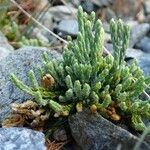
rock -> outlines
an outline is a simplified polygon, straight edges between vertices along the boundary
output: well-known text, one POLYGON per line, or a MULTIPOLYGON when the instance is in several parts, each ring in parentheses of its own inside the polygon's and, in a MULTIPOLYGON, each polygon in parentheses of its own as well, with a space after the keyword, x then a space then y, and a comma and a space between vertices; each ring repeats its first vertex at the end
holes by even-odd
POLYGON ((20 128, 0 128, 0 150, 46 150, 45 141, 45 137, 43 133, 31 130, 32 129, 20 128))
POLYGON ((132 59, 130 58, 138 59, 145 54, 139 49, 128 48, 127 51, 126 55, 126 59, 132 59))
MULTIPOLYGON (((121 150, 132 150, 135 144, 138 140, 138 138, 126 130, 122 128, 117 126, 101 116, 97 114, 92 114, 88 111, 85 111, 81 113, 78 113, 69 117, 69 123, 71 131, 73 137, 76 141, 79 146, 84 150, 115 150, 120 147, 121 147, 121 150)), ((150 150, 150 146, 148 143, 144 142, 143 141, 141 148, 142 149, 146 150, 150 150)))
POLYGON ((3 34, 4 33, 0 32, 0 60, 1 60, 7 56, 12 52, 13 52, 14 48, 9 44, 7 39, 6 38, 3 34))
POLYGON ((148 37, 144 37, 141 41, 136 44, 135 47, 138 48, 147 53, 150 53, 150 38, 148 37))
POLYGON ((72 0, 71 2, 74 6, 78 7, 80 4, 80 0, 72 0))
POLYGON ((11 53, 11 51, 3 47, 0 47, 0 60, 1 60, 7 56, 11 53))
POLYGON ((108 9, 107 7, 104 11, 105 18, 104 16, 105 20, 105 21, 110 22, 111 19, 114 18, 112 19, 117 19, 117 18, 114 11, 108 7, 108 9))
POLYGON ((70 19, 72 20, 63 20, 58 24, 57 28, 58 32, 60 32, 66 35, 68 35, 68 34, 72 36, 76 36, 78 33, 78 22, 74 19, 70 19))
POLYGON ((31 31, 33 32, 30 32, 30 37, 39 39, 40 40, 46 43, 50 42, 49 41, 48 36, 50 37, 52 35, 47 35, 47 32, 44 32, 46 31, 40 28, 36 27, 31 31))
POLYGON ((65 129, 58 128, 60 129, 55 130, 53 134, 54 141, 55 140, 56 140, 60 142, 61 141, 62 142, 67 140, 67 135, 65 129))
POLYGON ((107 43, 106 41, 105 46, 105 47, 112 55, 113 51, 113 47, 112 43, 107 43))
POLYGON ((105 42, 109 43, 110 41, 111 43, 111 35, 109 33, 105 33, 105 42))
POLYGON ((9 105, 12 103, 17 102, 22 102, 28 99, 28 98, 32 98, 27 94, 26 94, 14 86, 10 80, 10 75, 11 73, 15 73, 19 79, 23 81, 25 84, 29 84, 27 76, 28 71, 32 69, 35 71, 38 64, 43 64, 42 61, 42 55, 44 51, 47 51, 48 52, 50 57, 53 58, 60 58, 60 54, 59 54, 55 51, 49 51, 45 48, 37 47, 25 47, 23 48, 18 50, 13 53, 8 55, 6 58, 1 61, 0 66, 0 122, 7 117, 10 113, 10 109, 9 105))
POLYGON ((120 18, 127 19, 125 18, 130 17, 134 18, 137 14, 138 10, 140 7, 142 2, 140 1, 142 0, 114 0, 113 3, 113 9, 116 13, 116 15, 120 18))
POLYGON ((144 7, 145 13, 146 15, 150 14, 150 1, 148 0, 144 0, 144 7))
POLYGON ((59 6, 51 7, 50 7, 48 11, 45 13, 48 13, 52 15, 54 20, 56 21, 65 20, 63 19, 67 20, 65 19, 71 19, 74 17, 72 15, 77 13, 77 9, 71 6, 67 5, 68 6, 62 5, 57 5, 59 6))
POLYGON ((138 59, 139 63, 139 65, 144 72, 144 74, 146 77, 150 76, 150 54, 144 54, 143 56, 138 59))
POLYGON ((14 49, 9 43, 8 41, 2 32, 0 32, 0 47, 2 47, 8 50, 13 51, 14 49))
MULTIPOLYGON (((134 59, 132 58, 138 59, 145 54, 139 49, 128 48, 126 54, 126 59, 134 59)), ((105 45, 106 49, 110 51, 112 54, 113 52, 113 45, 110 43, 105 43, 105 45)))
POLYGON ((83 0, 82 2, 81 0, 81 5, 83 8, 83 10, 89 13, 93 11, 94 10, 95 10, 94 2, 93 4, 91 0, 85 0, 87 1, 83 0))
POLYGON ((48 0, 34 0, 35 12, 39 11, 43 11, 43 8, 44 10, 46 6, 50 6, 50 5, 48 0))
POLYGON ((113 2, 113 0, 92 0, 92 2, 96 5, 100 7, 106 7, 110 6, 113 2))
POLYGON ((135 46, 135 44, 141 40, 150 30, 150 25, 148 23, 144 23, 142 24, 141 24, 134 26, 131 30, 130 42, 129 45, 131 48, 135 46))
POLYGON ((139 24, 138 21, 133 20, 131 19, 132 20, 127 20, 126 23, 127 24, 131 27, 129 28, 133 28, 133 27, 138 25, 139 24))

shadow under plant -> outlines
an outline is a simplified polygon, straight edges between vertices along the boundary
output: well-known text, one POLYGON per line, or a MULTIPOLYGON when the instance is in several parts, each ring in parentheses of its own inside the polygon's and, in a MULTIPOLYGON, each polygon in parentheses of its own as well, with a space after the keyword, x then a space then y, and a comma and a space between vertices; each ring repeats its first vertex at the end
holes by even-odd
POLYGON ((149 99, 144 100, 144 101, 139 98, 142 93, 146 90, 150 83, 150 77, 145 78, 141 69, 137 66, 137 62, 134 60, 130 66, 124 61, 125 55, 129 40, 129 27, 120 20, 116 21, 112 20, 110 24, 111 37, 113 45, 113 56, 111 55, 103 56, 104 31, 100 20, 95 21, 95 13, 92 12, 89 17, 79 6, 78 15, 79 31, 76 42, 73 42, 69 36, 68 43, 63 53, 63 59, 59 61, 57 60, 50 60, 45 52, 43 56, 44 60, 44 68, 38 66, 39 73, 41 80, 41 84, 38 83, 32 70, 29 73, 29 79, 31 83, 31 87, 29 87, 23 83, 13 74, 11 76, 13 83, 20 89, 33 96, 38 105, 49 110, 49 117, 66 117, 77 112, 81 112, 85 108, 90 108, 92 113, 98 113, 107 118, 113 121, 119 122, 121 120, 128 119, 135 130, 142 131, 147 127, 142 120, 142 118, 150 118, 150 103, 149 99))

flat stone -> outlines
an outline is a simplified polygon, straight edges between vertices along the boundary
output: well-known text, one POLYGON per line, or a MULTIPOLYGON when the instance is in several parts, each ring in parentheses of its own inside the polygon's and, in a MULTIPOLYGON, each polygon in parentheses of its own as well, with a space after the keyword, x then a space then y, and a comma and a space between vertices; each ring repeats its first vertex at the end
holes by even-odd
MULTIPOLYGON (((76 141, 79 146, 84 150, 115 150, 121 146, 121 150, 132 150, 135 144, 139 139, 135 136, 126 130, 118 126, 117 126, 101 116, 97 114, 92 114, 88 111, 84 111, 80 113, 78 113, 69 117, 69 123, 71 131, 73 137, 76 141)), ((148 143, 144 142, 143 141, 141 148, 142 149, 146 150, 150 150, 150 146, 148 143)))
POLYGON ((0 150, 46 150, 45 141, 45 137, 43 133, 35 131, 30 129, 24 128, 0 128, 0 150))
POLYGON ((139 63, 139 65, 144 72, 144 74, 146 77, 150 76, 150 54, 144 54, 143 56, 138 59, 139 63))
POLYGON ((68 35, 68 34, 73 36, 77 36, 78 32, 78 23, 75 19, 72 19, 68 20, 62 20, 59 24, 57 28, 58 31, 63 33, 67 35, 68 35))
POLYGON ((77 13, 77 9, 72 6, 67 5, 69 6, 61 5, 56 5, 58 6, 51 7, 48 9, 46 13, 48 13, 52 15, 54 20, 57 21, 69 19, 73 18, 72 15, 72 13, 75 14, 77 13))
MULTIPOLYGON (((37 47, 25 47, 23 48, 18 50, 13 53, 9 54, 6 58, 3 59, 0 64, 0 122, 7 117, 11 113, 9 104, 16 102, 22 102, 32 97, 29 96, 29 95, 23 92, 13 85, 11 81, 10 80, 10 75, 11 73, 15 73, 18 78, 26 84, 29 85, 27 75, 30 70, 34 70, 36 72, 37 65, 42 64, 42 55, 45 51, 49 53, 50 58, 60 58, 60 54, 59 54, 55 51, 49 51, 45 48, 37 47)), ((38 77, 37 73, 35 73, 37 78, 38 80, 38 77)))
POLYGON ((131 58, 138 59, 145 54, 139 49, 129 48, 128 47, 126 54, 126 58, 131 58))
POLYGON ((138 48, 147 53, 150 53, 150 38, 145 36, 141 41, 136 44, 136 48, 138 48))
POLYGON ((134 47, 136 43, 138 43, 150 30, 150 25, 147 23, 142 23, 144 24, 139 24, 132 27, 131 30, 130 43, 129 44, 130 48, 134 47))
POLYGON ((92 2, 96 5, 100 7, 106 7, 110 6, 113 2, 113 0, 92 0, 92 2))

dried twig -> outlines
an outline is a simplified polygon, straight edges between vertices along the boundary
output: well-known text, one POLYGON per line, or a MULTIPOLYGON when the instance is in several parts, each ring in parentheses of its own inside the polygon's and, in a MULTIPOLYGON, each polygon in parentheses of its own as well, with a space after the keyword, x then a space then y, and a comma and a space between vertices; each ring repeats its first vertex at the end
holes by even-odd
POLYGON ((47 144, 47 149, 50 150, 59 150, 67 143, 58 143, 54 141, 53 142, 47 139, 46 146, 47 144))
POLYGON ((142 93, 146 94, 144 95, 147 96, 148 99, 150 99, 150 95, 145 91, 142 93))

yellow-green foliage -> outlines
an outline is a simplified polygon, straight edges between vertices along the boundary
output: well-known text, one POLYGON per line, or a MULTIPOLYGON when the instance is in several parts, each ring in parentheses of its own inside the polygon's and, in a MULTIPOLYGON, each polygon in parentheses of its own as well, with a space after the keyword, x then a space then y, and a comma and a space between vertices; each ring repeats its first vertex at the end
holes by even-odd
MULTIPOLYGON (((78 15, 79 31, 76 42, 73 42, 71 38, 68 39, 68 43, 63 53, 63 59, 60 61, 54 60, 50 60, 47 54, 44 54, 44 69, 39 68, 41 76, 47 73, 51 74, 55 81, 56 85, 53 91, 59 91, 55 96, 55 98, 50 96, 45 98, 39 87, 39 86, 32 71, 30 72, 29 77, 32 84, 32 88, 28 87, 18 80, 14 74, 11 77, 13 82, 22 90, 34 96, 39 103, 43 105, 48 105, 50 109, 54 110, 57 113, 68 114, 76 106, 78 110, 82 110, 82 107, 88 107, 92 105, 95 105, 100 113, 105 109, 114 104, 118 106, 118 114, 130 116, 132 124, 136 130, 141 130, 145 129, 145 125, 142 120, 142 117, 150 118, 150 100, 141 101, 139 97, 143 92, 146 88, 146 84, 150 84, 150 78, 145 79, 142 71, 137 65, 136 60, 129 66, 124 60, 126 51, 128 46, 129 38, 129 27, 120 20, 114 21, 113 19, 110 24, 111 37, 114 51, 113 56, 109 55, 105 57, 103 56, 104 34, 104 30, 101 21, 99 20, 96 21, 94 12, 93 11, 89 17, 79 6, 78 15)), ((49 94, 53 90, 49 89, 49 94)))

